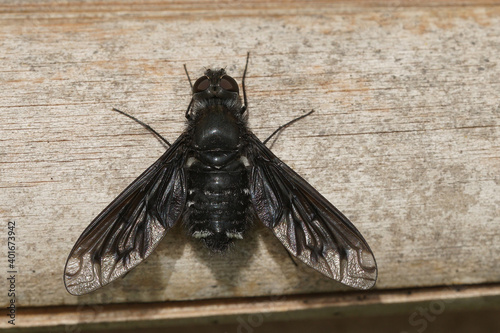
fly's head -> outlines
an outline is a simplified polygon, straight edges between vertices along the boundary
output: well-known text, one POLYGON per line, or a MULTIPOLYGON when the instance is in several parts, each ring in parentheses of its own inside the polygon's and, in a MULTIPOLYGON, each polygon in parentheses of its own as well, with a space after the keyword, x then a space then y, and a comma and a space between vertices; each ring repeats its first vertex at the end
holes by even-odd
POLYGON ((224 69, 215 70, 207 69, 202 77, 196 80, 192 89, 193 96, 192 97, 195 104, 204 104, 209 103, 224 104, 232 107, 230 108, 241 109, 241 100, 239 94, 239 87, 236 81, 231 77, 227 75, 224 69))

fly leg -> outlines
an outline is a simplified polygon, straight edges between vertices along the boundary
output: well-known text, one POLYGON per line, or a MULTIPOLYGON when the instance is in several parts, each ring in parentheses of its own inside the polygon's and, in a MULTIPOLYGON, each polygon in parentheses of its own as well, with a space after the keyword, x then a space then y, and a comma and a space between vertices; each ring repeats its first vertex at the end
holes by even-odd
POLYGON ((311 110, 311 111, 290 121, 285 124, 278 127, 263 143, 265 144, 275 135, 279 132, 295 122, 302 119, 306 117, 314 112, 314 110, 311 110))
POLYGON ((172 146, 171 145, 167 139, 166 139, 151 127, 145 123, 134 117, 118 109, 114 108, 113 107, 113 111, 115 111, 128 117, 135 121, 141 125, 153 134, 162 144, 167 146, 168 147, 172 146))

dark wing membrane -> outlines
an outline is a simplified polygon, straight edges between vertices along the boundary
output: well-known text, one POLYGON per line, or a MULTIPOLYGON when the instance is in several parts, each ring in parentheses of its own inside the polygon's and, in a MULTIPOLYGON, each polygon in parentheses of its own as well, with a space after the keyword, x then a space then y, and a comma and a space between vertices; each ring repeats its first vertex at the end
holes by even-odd
POLYGON ((183 167, 186 157, 186 151, 185 147, 186 135, 182 135, 163 155, 130 185, 102 212, 101 212, 85 230, 75 244, 67 260, 64 277, 65 284, 68 292, 74 295, 81 295, 99 288, 122 276, 148 257, 168 230, 180 219, 184 208, 186 197, 185 178, 183 167))
POLYGON ((250 179, 250 189, 253 206, 258 217, 275 235, 287 249, 290 253, 311 267, 329 277, 351 287, 362 289, 368 289, 374 286, 377 276, 377 269, 375 259, 368 245, 360 233, 348 219, 301 177, 273 154, 257 137, 250 133, 248 153, 249 162, 252 167, 250 179))

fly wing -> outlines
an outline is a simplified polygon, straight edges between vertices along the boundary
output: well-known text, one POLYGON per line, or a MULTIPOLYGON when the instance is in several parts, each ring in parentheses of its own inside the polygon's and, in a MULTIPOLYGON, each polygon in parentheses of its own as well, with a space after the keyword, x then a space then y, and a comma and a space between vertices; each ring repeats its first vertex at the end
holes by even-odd
POLYGON ((259 218, 274 234, 292 255, 311 267, 327 276, 344 284, 359 289, 368 289, 374 286, 377 278, 377 268, 374 256, 369 246, 360 233, 349 220, 317 191, 294 171, 279 159, 253 134, 249 134, 248 158, 251 166, 250 186, 251 198, 256 213, 259 218))
POLYGON ((123 191, 113 202, 99 214, 80 236, 67 259, 64 276, 65 285, 69 293, 76 295, 86 294, 107 284, 125 274, 149 256, 168 230, 180 219, 185 206, 186 196, 185 176, 183 168, 186 152, 185 145, 186 135, 181 135, 177 141, 152 165, 123 191))

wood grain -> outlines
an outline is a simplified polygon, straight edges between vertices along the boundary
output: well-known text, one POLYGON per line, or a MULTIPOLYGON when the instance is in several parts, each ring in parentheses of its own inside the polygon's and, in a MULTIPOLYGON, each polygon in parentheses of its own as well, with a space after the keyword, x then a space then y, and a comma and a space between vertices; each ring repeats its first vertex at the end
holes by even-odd
MULTIPOLYGON (((280 125, 312 108, 317 112, 283 132, 271 146, 275 153, 304 177, 352 220, 373 248, 379 267, 378 289, 500 282, 500 221, 500 67, 500 5, 495 1, 472 2, 433 1, 425 2, 320 2, 281 1, 223 2, 100 2, 14 1, 0 3, 0 80, 3 88, 0 93, 0 215, 2 222, 17 221, 18 302, 24 306, 163 301, 292 294, 346 290, 303 265, 294 266, 277 240, 268 231, 258 226, 227 256, 212 255, 177 228, 169 233, 153 255, 125 278, 89 296, 73 297, 65 291, 61 277, 68 253, 81 232, 101 210, 164 151, 163 147, 139 125, 111 111, 114 106, 140 118, 172 141, 184 130, 183 114, 189 102, 189 86, 181 65, 186 64, 193 78, 199 76, 205 67, 225 67, 231 75, 241 80, 246 51, 252 51, 247 84, 251 127, 263 139, 280 125)), ((7 290, 6 281, 2 279, 0 290, 7 290)), ((6 237, 0 237, 3 250, 6 237)))
MULTIPOLYGON (((262 325, 280 321, 292 324, 291 332, 302 332, 294 327, 293 322, 310 318, 317 326, 317 320, 323 318, 333 319, 338 318, 350 319, 350 324, 341 331, 355 332, 359 322, 358 318, 368 319, 375 316, 378 320, 389 313, 398 315, 405 319, 398 321, 399 327, 389 324, 385 332, 392 331, 396 328, 416 331, 424 326, 415 320, 408 322, 408 317, 404 318, 407 312, 409 317, 414 313, 418 314, 420 308, 427 312, 429 326, 433 326, 442 321, 442 315, 452 315, 458 311, 472 308, 476 311, 499 308, 500 285, 453 288, 447 287, 412 290, 385 291, 379 290, 363 295, 359 292, 350 292, 338 294, 330 294, 278 296, 237 299, 219 299, 199 301, 163 302, 159 303, 111 304, 106 305, 82 304, 75 306, 24 309, 22 322, 18 328, 51 328, 50 332, 87 331, 101 328, 106 332, 114 328, 118 331, 137 329, 143 330, 156 328, 176 332, 185 332, 186 328, 195 325, 204 325, 202 330, 221 332, 235 332, 262 331, 262 325), (232 329, 217 329, 222 323, 233 324, 232 329), (181 327, 175 330, 174 325, 181 327)), ((422 321, 423 315, 416 318, 422 321)), ((495 323, 493 315, 490 322, 495 323)), ((475 329, 481 324, 476 322, 475 329)), ((329 332, 323 328, 321 332, 329 332)))

